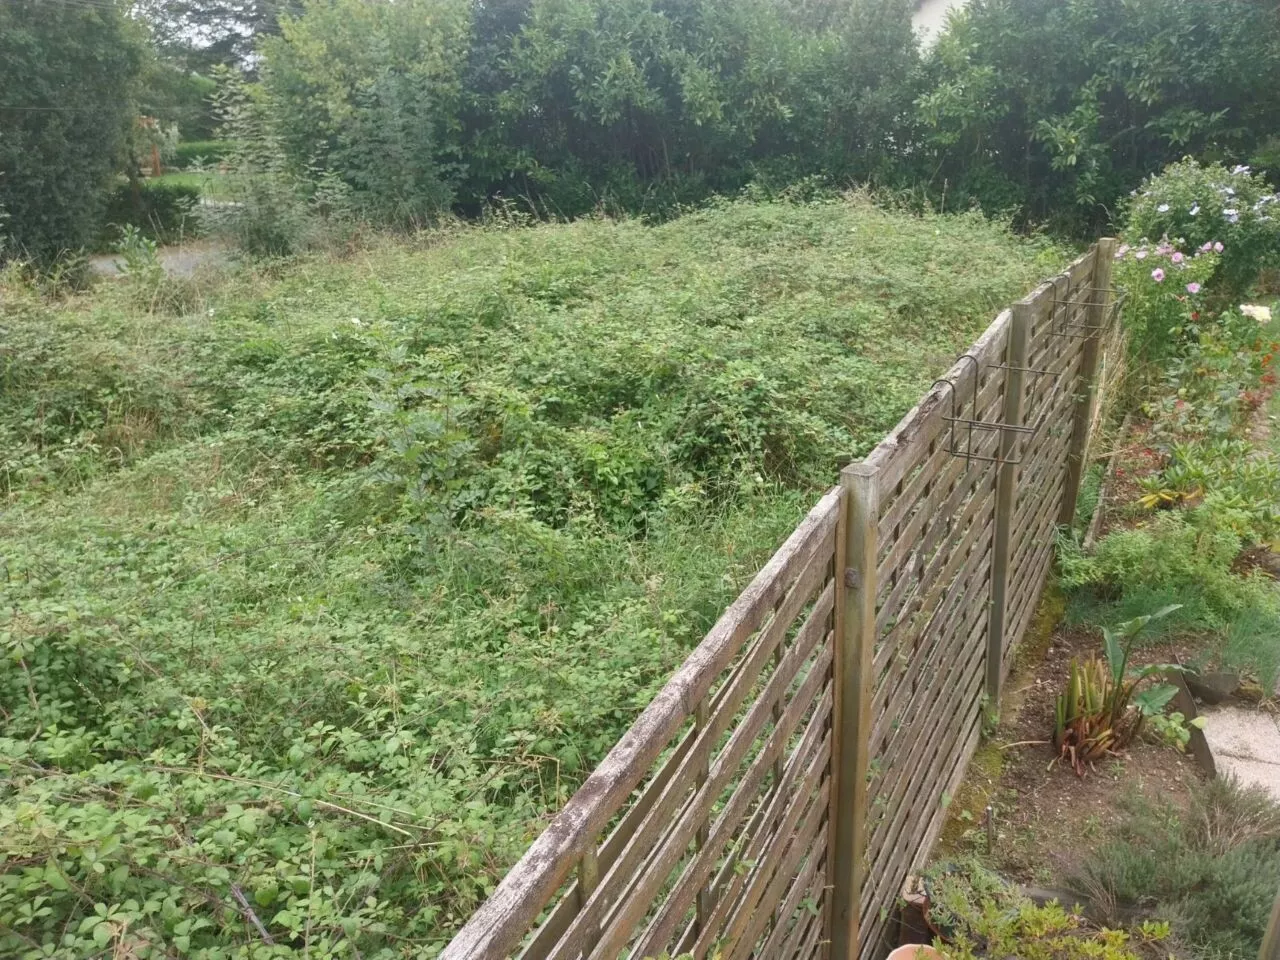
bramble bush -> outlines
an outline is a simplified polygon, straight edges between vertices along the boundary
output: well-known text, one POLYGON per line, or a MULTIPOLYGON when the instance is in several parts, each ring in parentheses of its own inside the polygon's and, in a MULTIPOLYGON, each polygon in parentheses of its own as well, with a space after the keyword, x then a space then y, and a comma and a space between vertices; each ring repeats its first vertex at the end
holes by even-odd
POLYGON ((250 266, 177 297, 152 287, 145 244, 134 251, 139 277, 55 302, 6 275, 0 318, 0 480, 4 481, 0 569, 0 765, 0 956, 79 959, 111 949, 123 956, 390 958, 433 954, 461 924, 835 475, 836 455, 865 452, 1002 306, 1062 261, 1061 251, 1014 237, 977 216, 907 218, 855 197, 801 204, 725 202, 657 227, 598 219, 532 228, 454 226, 337 261, 311 255, 292 265, 250 266))

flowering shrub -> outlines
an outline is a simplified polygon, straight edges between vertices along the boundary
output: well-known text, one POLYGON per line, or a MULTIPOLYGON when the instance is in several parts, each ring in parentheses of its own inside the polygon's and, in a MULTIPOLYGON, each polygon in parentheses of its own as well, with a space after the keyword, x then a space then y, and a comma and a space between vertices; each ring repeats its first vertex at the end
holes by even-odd
POLYGON ((1188 325, 1199 317, 1205 297, 1204 288, 1217 269, 1224 246, 1211 240, 1208 245, 1184 253, 1171 243, 1122 245, 1117 249, 1113 275, 1114 284, 1126 292, 1125 321, 1129 333, 1131 349, 1137 357, 1147 360, 1162 358, 1177 352, 1189 338, 1188 325))
POLYGON ((1188 158, 1147 179, 1128 204, 1128 226, 1124 233, 1131 242, 1143 240, 1159 241, 1165 237, 1187 249, 1198 249, 1207 244, 1222 243, 1226 249, 1214 278, 1217 293, 1232 296, 1246 291, 1262 267, 1280 257, 1280 200, 1263 178, 1244 166, 1228 168, 1220 164, 1204 165, 1188 158))

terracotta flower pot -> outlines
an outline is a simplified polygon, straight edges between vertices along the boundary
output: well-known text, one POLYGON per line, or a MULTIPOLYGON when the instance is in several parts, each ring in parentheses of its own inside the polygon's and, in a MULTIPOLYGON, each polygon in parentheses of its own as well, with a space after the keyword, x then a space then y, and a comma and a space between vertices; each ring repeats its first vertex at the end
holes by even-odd
POLYGON ((944 955, 932 946, 920 944, 899 946, 889 954, 887 960, 944 960, 944 955))

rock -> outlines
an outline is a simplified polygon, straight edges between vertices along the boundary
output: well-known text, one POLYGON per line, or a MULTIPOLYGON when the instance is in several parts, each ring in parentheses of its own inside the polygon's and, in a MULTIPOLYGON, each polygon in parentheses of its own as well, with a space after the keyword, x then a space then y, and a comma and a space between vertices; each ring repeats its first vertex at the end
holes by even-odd
POLYGON ((1189 690, 1194 697, 1208 704, 1219 704, 1234 694, 1240 685, 1240 676, 1227 670, 1203 674, 1189 672, 1184 675, 1189 690))

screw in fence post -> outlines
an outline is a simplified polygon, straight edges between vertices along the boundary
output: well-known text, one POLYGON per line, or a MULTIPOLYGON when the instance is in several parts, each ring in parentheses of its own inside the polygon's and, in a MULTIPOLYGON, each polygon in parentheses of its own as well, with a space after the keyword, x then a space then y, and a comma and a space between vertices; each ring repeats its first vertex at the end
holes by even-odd
POLYGON ((1058 518, 1059 525, 1069 525, 1073 520, 1089 444, 1089 432, 1097 389, 1097 378, 1103 330, 1109 314, 1112 268, 1117 240, 1113 238, 1101 238, 1095 245, 1089 280, 1086 331, 1091 335, 1083 340, 1080 370, 1076 388, 1076 401, 1063 495, 1058 518))
MULTIPOLYGON (((999 452, 1000 465, 997 472, 991 575, 991 602, 986 659, 986 693, 988 710, 998 715, 1003 677, 1003 657, 1009 604, 1007 597, 1019 468, 1014 455, 1020 438, 1017 431, 1005 430, 1001 432, 999 452)), ((1041 287, 1035 294, 1013 306, 1004 368, 1005 384, 1001 423, 1020 427, 1023 417, 1025 369, 1028 365, 1029 333, 1036 314, 1045 299, 1046 287, 1041 287)))
POLYGON ((876 469, 857 462, 841 471, 841 521, 838 526, 836 643, 834 675, 833 778, 829 864, 832 887, 831 914, 831 960, 851 960, 859 954, 860 921, 859 906, 868 867, 865 863, 873 688, 873 658, 876 628, 876 574, 879 503, 878 479, 876 469))

